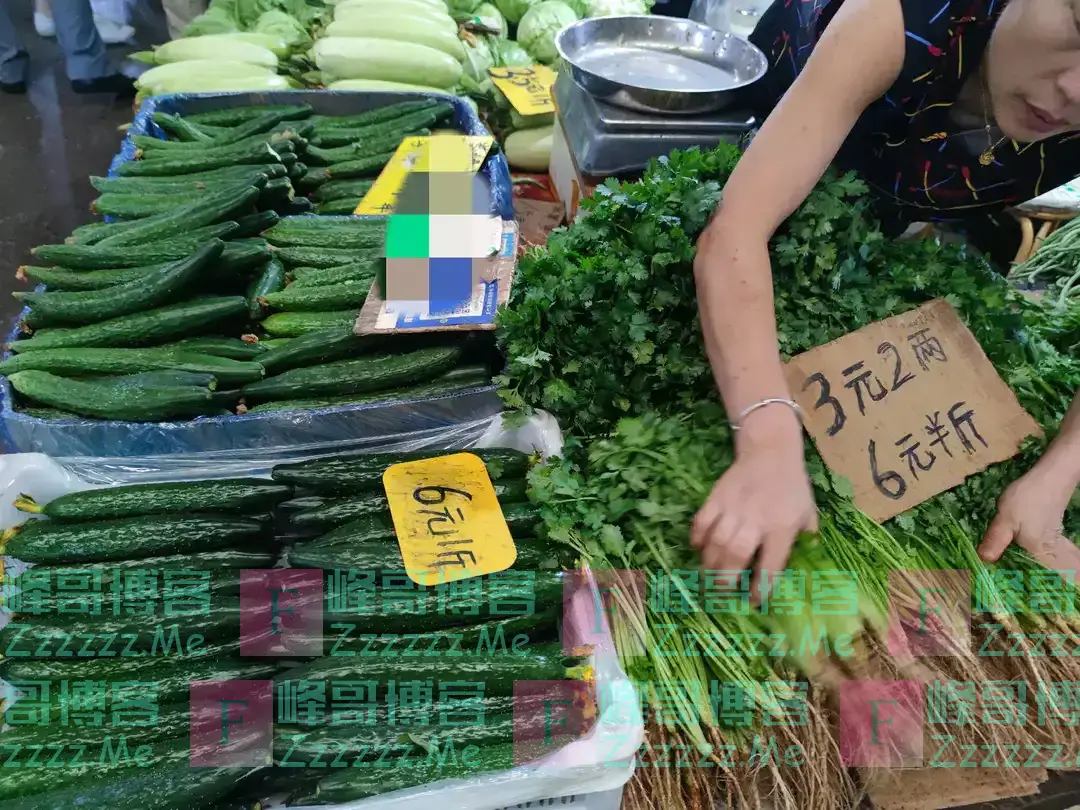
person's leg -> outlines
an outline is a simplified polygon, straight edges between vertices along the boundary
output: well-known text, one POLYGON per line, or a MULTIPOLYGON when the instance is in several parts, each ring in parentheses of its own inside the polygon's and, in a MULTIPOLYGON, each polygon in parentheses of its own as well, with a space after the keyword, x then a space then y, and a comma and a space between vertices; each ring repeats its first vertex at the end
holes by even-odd
POLYGON ((22 46, 10 16, 7 3, 0 1, 0 91, 11 93, 25 92, 28 67, 28 55, 22 46))
POLYGON ((109 63, 105 46, 95 26, 89 0, 51 0, 58 41, 65 57, 68 76, 71 80, 91 80, 110 75, 113 71, 109 63))

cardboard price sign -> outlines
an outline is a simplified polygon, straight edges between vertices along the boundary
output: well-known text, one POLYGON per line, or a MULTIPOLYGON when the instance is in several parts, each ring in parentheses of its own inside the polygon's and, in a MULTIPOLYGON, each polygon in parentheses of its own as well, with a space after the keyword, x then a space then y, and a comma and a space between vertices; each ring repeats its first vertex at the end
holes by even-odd
POLYGON ((881 321, 792 359, 785 368, 789 386, 806 414, 806 427, 830 470, 852 482, 856 505, 877 521, 887 520, 941 493, 960 485, 967 477, 1015 455, 1026 438, 1042 434, 1038 426, 1003 381, 954 309, 945 300, 935 300, 909 313, 881 321))
POLYGON ((451 455, 392 465, 383 474, 384 486, 407 576, 419 585, 430 586, 505 570, 516 562, 516 549, 484 462, 474 453, 457 453, 451 455))
POLYGON ((488 72, 497 88, 502 92, 520 115, 525 116, 555 113, 555 106, 550 92, 556 78, 555 71, 543 65, 535 65, 528 67, 516 66, 512 67, 490 68, 488 72))

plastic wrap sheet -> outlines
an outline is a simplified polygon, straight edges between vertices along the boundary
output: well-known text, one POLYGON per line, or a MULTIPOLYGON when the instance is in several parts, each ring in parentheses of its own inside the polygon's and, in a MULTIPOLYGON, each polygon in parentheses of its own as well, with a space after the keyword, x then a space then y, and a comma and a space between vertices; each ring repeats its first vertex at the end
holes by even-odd
MULTIPOLYGON (((0 439, 8 453, 39 452, 58 458, 89 477, 115 481, 124 475, 175 475, 210 464, 225 465, 227 476, 236 451, 261 458, 267 466, 316 454, 332 452, 417 448, 436 445, 467 446, 501 408, 493 387, 487 386, 452 395, 413 401, 290 412, 200 418, 185 422, 139 423, 93 420, 42 420, 14 411, 12 390, 5 376, 0 378, 0 439)), ((188 114, 239 106, 308 103, 317 114, 351 115, 402 101, 436 97, 426 93, 369 93, 318 91, 287 91, 283 92, 174 95, 152 97, 141 105, 121 149, 108 168, 112 176, 119 165, 134 159, 135 149, 129 135, 165 136, 152 120, 154 111, 188 114)), ((488 179, 494 213, 505 219, 513 219, 513 192, 506 158, 501 153, 490 156, 480 172, 488 179)), ((488 134, 471 107, 459 99, 436 96, 453 104, 456 128, 470 135, 488 134)), ((18 321, 9 332, 8 343, 18 337, 18 321)))

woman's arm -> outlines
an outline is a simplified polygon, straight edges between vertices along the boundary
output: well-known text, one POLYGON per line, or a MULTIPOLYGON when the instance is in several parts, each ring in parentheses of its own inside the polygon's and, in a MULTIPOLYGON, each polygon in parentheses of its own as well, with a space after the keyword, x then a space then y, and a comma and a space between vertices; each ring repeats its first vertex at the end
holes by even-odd
POLYGON ((1080 392, 1077 397, 1061 425, 1059 434, 1036 465, 1022 478, 1009 487, 999 500, 998 511, 979 549, 980 556, 987 561, 995 562, 1014 539, 1050 569, 1080 573, 1080 550, 1062 534, 1064 513, 1080 482, 1080 392))
MULTIPOLYGON (((721 207, 699 242, 695 273, 706 348, 726 410, 732 420, 754 403, 773 398, 790 399, 778 350, 771 272, 767 244, 774 231, 804 199, 823 174, 864 109, 888 90, 902 69, 906 44, 900 0, 847 0, 828 26, 801 74, 762 127, 726 185, 721 207)), ((760 546, 759 570, 780 570, 799 531, 816 529, 816 513, 803 459, 801 427, 795 412, 782 404, 754 411, 736 435, 736 462, 717 485, 693 522, 692 543, 702 550, 705 569, 745 570, 760 546)))

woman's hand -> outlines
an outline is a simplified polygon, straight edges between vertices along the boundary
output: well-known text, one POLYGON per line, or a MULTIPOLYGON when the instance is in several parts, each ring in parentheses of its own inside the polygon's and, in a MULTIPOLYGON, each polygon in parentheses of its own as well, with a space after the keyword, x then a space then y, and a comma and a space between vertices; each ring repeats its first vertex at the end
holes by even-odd
POLYGON ((781 404, 748 416, 749 424, 739 431, 736 461, 718 481, 696 516, 691 529, 691 544, 702 552, 702 563, 705 570, 739 571, 747 569, 760 548, 753 590, 756 598, 767 585, 763 573, 783 570, 791 548, 800 531, 817 532, 817 511, 805 465, 802 429, 795 412, 781 404))

